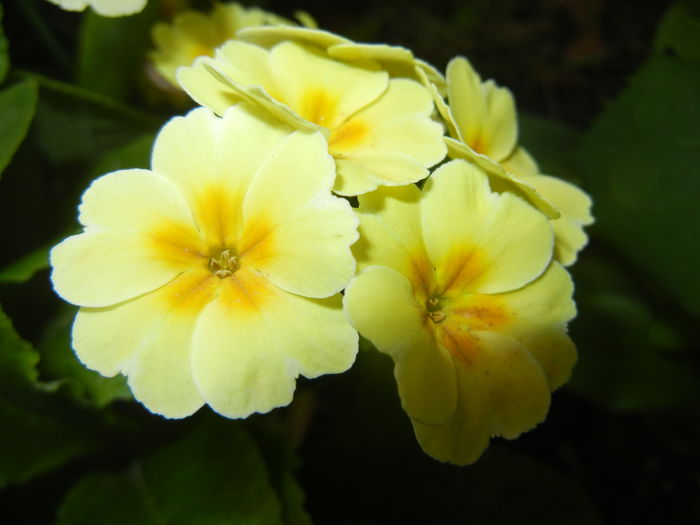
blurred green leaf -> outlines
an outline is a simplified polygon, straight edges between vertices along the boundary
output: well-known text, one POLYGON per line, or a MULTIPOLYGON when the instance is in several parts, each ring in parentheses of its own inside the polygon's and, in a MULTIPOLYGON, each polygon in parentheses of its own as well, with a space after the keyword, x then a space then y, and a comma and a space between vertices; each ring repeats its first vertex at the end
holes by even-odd
POLYGON ((122 146, 106 152, 96 163, 90 170, 91 177, 96 177, 114 171, 123 169, 140 168, 149 169, 150 165, 151 150, 155 137, 155 133, 146 133, 139 136, 122 146))
POLYGON ((652 59, 633 76, 627 89, 607 109, 585 136, 574 160, 586 175, 586 185, 594 196, 594 210, 597 220, 597 231, 627 258, 673 293, 678 301, 695 314, 700 314, 700 281, 697 277, 697 269, 700 265, 700 207, 696 198, 700 193, 700 136, 700 106, 697 102, 700 83, 700 63, 674 58, 657 57, 652 59))
POLYGON ((39 358, 35 350, 16 333, 8 317, 0 310, 0 420, 5 430, 0 433, 0 487, 13 483, 21 483, 37 475, 59 466, 91 448, 91 440, 70 422, 78 419, 82 423, 87 421, 83 414, 77 414, 58 397, 53 395, 47 387, 36 383, 37 374, 35 366, 39 358))
POLYGON ((48 268, 48 260, 50 247, 43 247, 26 255, 12 264, 0 269, 0 283, 22 283, 28 281, 37 272, 48 268))
POLYGON ((310 392, 300 389, 296 389, 294 401, 286 410, 284 421, 280 417, 280 412, 255 419, 251 422, 255 427, 254 436, 259 445, 268 469, 271 483, 278 495, 281 505, 283 520, 286 525, 311 525, 312 521, 304 507, 305 495, 293 473, 299 466, 300 460, 291 446, 300 420, 302 428, 306 426, 314 403, 310 392))
POLYGON ((685 351, 683 338, 669 321, 654 311, 628 274, 627 269, 589 252, 583 256, 574 270, 577 289, 578 316, 572 325, 572 336, 579 349, 579 359, 568 387, 578 394, 615 410, 638 411, 696 404, 700 394, 700 385, 697 381, 698 367, 691 353, 685 351))
POLYGON ((552 175, 577 182, 577 175, 571 171, 570 157, 580 141, 581 133, 577 130, 556 121, 527 113, 521 113, 519 117, 519 143, 528 150, 537 162, 542 173, 552 175))
POLYGON ((10 162, 15 152, 25 137, 35 112, 37 103, 38 91, 36 83, 28 80, 6 88, 0 92, 0 130, 0 175, 10 162))
POLYGON ((280 505, 268 480, 265 465, 255 443, 236 422, 218 419, 204 424, 200 424, 186 437, 161 449, 124 473, 91 475, 79 482, 68 494, 58 514, 57 525, 129 524, 178 525, 258 524, 263 525, 281 524, 280 505))
POLYGON ((25 384, 34 382, 37 377, 36 365, 39 359, 38 353, 32 348, 30 344, 21 338, 16 332, 9 318, 0 307, 0 385, 5 386, 14 385, 18 383, 25 384))
POLYGON ((132 16, 114 18, 102 17, 91 11, 85 14, 80 35, 77 84, 85 88, 119 100, 124 100, 132 93, 137 85, 136 78, 140 71, 145 69, 146 51, 150 46, 150 30, 156 19, 158 11, 156 2, 150 2, 142 12, 132 16))
POLYGON ((655 52, 663 54, 671 53, 678 57, 690 59, 700 60, 700 1, 681 3, 670 8, 663 18, 658 28, 654 43, 655 52))
MULTIPOLYGON (((5 35, 2 25, 0 25, 0 79, 0 83, 4 82, 5 79, 10 66, 10 63, 8 47, 8 41, 5 35)), ((1 24, 4 14, 2 5, 0 3, 0 24, 1 24)))
POLYGON ((117 399, 127 400, 132 398, 124 376, 119 375, 111 378, 104 377, 94 371, 88 369, 79 362, 70 345, 72 324, 76 311, 74 307, 65 307, 60 313, 48 326, 38 346, 41 356, 40 368, 43 376, 55 380, 61 381, 74 398, 91 402, 98 407, 102 407, 117 399))
POLYGON ((55 163, 82 161, 93 164, 106 154, 131 142, 133 138, 154 131, 161 123, 159 119, 140 112, 106 97, 66 84, 42 78, 41 86, 43 90, 36 117, 37 138, 40 146, 50 160, 55 163))

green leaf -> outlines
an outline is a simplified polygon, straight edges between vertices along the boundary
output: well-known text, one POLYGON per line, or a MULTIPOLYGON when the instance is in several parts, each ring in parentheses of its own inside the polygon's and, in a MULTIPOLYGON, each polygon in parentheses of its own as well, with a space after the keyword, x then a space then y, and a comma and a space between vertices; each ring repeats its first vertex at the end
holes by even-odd
POLYGON ((79 362, 70 345, 72 324, 76 311, 74 307, 65 307, 61 312, 48 326, 38 346, 41 356, 41 362, 40 366, 43 376, 53 380, 61 381, 73 398, 91 403, 98 407, 105 406, 114 400, 128 400, 133 399, 124 377, 120 375, 110 378, 104 377, 94 371, 88 369, 79 362))
POLYGON ((192 433, 160 450, 123 473, 91 475, 79 482, 68 494, 59 511, 57 525, 130 524, 208 525, 229 524, 273 525, 282 523, 279 503, 268 480, 265 465, 255 443, 242 429, 239 423, 217 419, 197 426, 192 433))
POLYGON ((146 169, 150 168, 150 159, 152 146, 155 139, 155 133, 144 133, 122 146, 106 152, 96 163, 90 170, 91 176, 96 177, 114 171, 123 169, 140 168, 146 169))
POLYGON ((27 281, 32 278, 35 273, 48 268, 49 264, 48 260, 50 247, 43 247, 26 255, 10 265, 0 269, 0 283, 22 283, 27 281))
POLYGON ((524 113, 519 116, 519 143, 531 153, 537 162, 542 173, 576 181, 577 176, 571 170, 570 158, 580 140, 581 133, 576 130, 561 123, 535 115, 524 113))
MULTIPOLYGON (((6 37, 3 29, 1 25, 0 26, 0 83, 4 82, 5 79, 10 66, 9 52, 8 47, 8 41, 6 37)), ((0 24, 1 22, 4 14, 2 5, 0 3, 0 24)))
POLYGON ((0 132, 0 175, 10 162, 15 152, 25 137, 35 112, 38 95, 38 90, 35 82, 28 80, 9 87, 0 92, 0 132))
POLYGON ((293 402, 286 411, 286 416, 283 420, 278 413, 252 419, 251 424, 255 425, 254 435, 260 447, 268 469, 271 483, 277 492, 282 508, 282 513, 285 525, 311 525, 312 521, 304 507, 305 495, 293 473, 299 467, 299 459, 292 447, 292 440, 305 431, 305 427, 308 423, 314 403, 310 392, 302 389, 298 389, 293 402))
POLYGON ((574 268, 574 279, 577 284, 578 316, 571 325, 572 337, 578 346, 579 359, 570 382, 567 387, 582 396, 617 411, 638 411, 694 405, 700 394, 700 385, 697 381, 698 369, 693 354, 685 350, 683 338, 663 312, 655 312, 629 275, 627 269, 593 253, 587 253, 574 268))
POLYGON ((34 382, 37 377, 36 366, 39 358, 38 354, 31 345, 19 336, 15 330, 10 319, 0 307, 0 385, 6 386, 18 384, 29 384, 34 382))
POLYGON ((693 2, 681 3, 670 8, 663 18, 657 30, 654 45, 656 53, 665 54, 671 53, 677 57, 700 60, 700 2, 693 2))
POLYGON ((74 162, 78 161, 93 164, 106 154, 129 143, 137 136, 150 133, 161 124, 159 119, 137 111, 125 105, 100 95, 66 84, 46 79, 41 79, 42 95, 37 111, 35 128, 39 145, 51 162, 56 163, 74 162))
POLYGON ((697 269, 700 265, 700 209, 697 198, 700 193, 700 106, 697 102, 700 83, 700 63, 675 58, 657 57, 652 59, 633 76, 627 89, 608 108, 586 135, 575 157, 576 162, 586 175, 586 185, 594 197, 594 211, 597 221, 596 231, 642 271, 647 279, 653 279, 669 290, 684 307, 696 315, 700 314, 700 281, 697 277, 697 269))
POLYGON ((36 382, 37 376, 36 367, 38 356, 35 350, 16 333, 8 317, 0 309, 0 420, 3 430, 0 434, 0 487, 13 483, 21 483, 58 466, 91 449, 92 443, 80 426, 86 424, 91 419, 82 413, 77 413, 61 399, 36 382))
POLYGON ((80 36, 77 84, 83 87, 119 100, 125 100, 138 85, 136 78, 139 73, 143 71, 146 58, 146 51, 150 46, 150 30, 158 15, 157 2, 151 2, 142 12, 132 16, 113 18, 102 17, 91 11, 85 14, 80 36))

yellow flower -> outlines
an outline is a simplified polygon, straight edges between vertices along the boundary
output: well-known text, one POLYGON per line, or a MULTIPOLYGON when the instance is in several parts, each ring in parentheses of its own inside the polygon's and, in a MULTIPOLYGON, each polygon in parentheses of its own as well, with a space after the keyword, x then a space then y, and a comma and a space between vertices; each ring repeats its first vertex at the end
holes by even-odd
POLYGON ((521 195, 551 218, 556 239, 555 258, 564 265, 569 265, 576 261, 577 252, 588 242, 582 227, 594 222, 590 212, 591 200, 585 193, 572 184, 551 176, 542 176, 534 161, 526 151, 517 144, 517 120, 514 100, 510 90, 498 86, 491 80, 484 82, 464 57, 458 57, 449 62, 447 70, 447 87, 448 107, 435 89, 434 96, 439 110, 446 122, 451 137, 446 138, 449 158, 463 158, 475 163, 487 172, 491 178, 493 189, 500 191, 509 190, 521 195))
POLYGON ((335 170, 322 135, 292 131, 269 119, 256 108, 242 104, 229 109, 220 120, 203 107, 170 121, 157 136, 152 158, 152 170, 123 170, 98 178, 84 194, 79 213, 84 232, 64 240, 51 251, 52 279, 55 290, 66 300, 81 307, 73 327, 73 347, 83 364, 108 376, 125 373, 134 396, 151 411, 173 418, 190 415, 205 403, 227 417, 243 417, 290 403, 298 374, 309 377, 342 372, 352 364, 357 348, 357 334, 344 319, 339 292, 354 274, 355 263, 349 246, 357 239, 357 219, 346 201, 331 195, 335 170))
POLYGON ((48 0, 66 10, 73 11, 82 11, 89 6, 93 8, 95 12, 103 16, 112 17, 116 17, 134 14, 143 10, 148 0, 48 0))
MULTIPOLYGON (((442 126, 432 120, 433 104, 429 92, 417 81, 407 78, 393 78, 375 61, 362 59, 345 61, 328 56, 327 47, 311 41, 284 40, 268 48, 234 39, 218 49, 214 58, 203 57, 196 60, 193 66, 179 69, 179 82, 196 101, 220 114, 232 104, 244 100, 257 104, 281 121, 299 130, 319 130, 328 139, 328 152, 335 158, 337 176, 334 191, 342 195, 356 195, 370 191, 381 185, 404 185, 421 180, 429 174, 429 167, 442 160, 446 151, 442 136, 442 126)), ((308 34, 323 35, 333 43, 342 38, 320 31, 305 30, 308 34)), ((277 28, 288 31, 300 28, 277 28)))
POLYGON ((571 279, 557 262, 551 262, 553 234, 545 216, 511 193, 492 193, 486 175, 478 167, 463 160, 454 160, 437 169, 420 191, 414 186, 383 188, 359 198, 360 240, 353 248, 361 270, 345 289, 344 308, 349 321, 382 352, 391 355, 402 405, 411 419, 419 444, 430 455, 442 461, 466 465, 478 459, 494 435, 513 439, 545 419, 552 391, 566 381, 576 358, 576 349, 566 333, 566 323, 575 315, 571 279))
POLYGON ((160 22, 153 27, 152 36, 157 49, 150 53, 149 57, 158 73, 176 87, 180 87, 177 81, 176 72, 177 68, 191 65, 198 56, 213 56, 215 49, 226 41, 235 38, 237 32, 242 28, 270 24, 292 24, 292 22, 257 8, 245 8, 237 3, 216 3, 210 14, 189 10, 177 15, 171 24, 160 22))

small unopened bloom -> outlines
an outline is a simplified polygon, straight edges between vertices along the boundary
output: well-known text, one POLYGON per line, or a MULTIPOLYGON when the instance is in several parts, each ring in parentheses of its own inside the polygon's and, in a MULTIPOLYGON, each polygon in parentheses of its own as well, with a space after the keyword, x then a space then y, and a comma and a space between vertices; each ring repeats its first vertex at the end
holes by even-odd
POLYGON ((547 217, 512 193, 494 193, 483 170, 463 160, 455 160, 437 169, 420 190, 413 185, 397 188, 383 188, 359 197, 360 241, 353 247, 361 270, 345 291, 344 308, 350 322, 382 352, 391 356, 402 405, 412 422, 418 442, 429 455, 446 462, 466 465, 477 460, 494 436, 514 438, 545 420, 552 391, 567 381, 576 358, 576 349, 566 333, 566 324, 575 314, 570 276, 552 257, 553 235, 547 217))
POLYGON ((151 411, 170 417, 186 417, 206 403, 227 417, 245 417, 254 412, 264 412, 291 402, 298 374, 310 377, 345 371, 352 363, 357 349, 357 333, 343 318, 340 293, 356 270, 350 246, 357 238, 357 219, 346 201, 332 195, 334 164, 319 133, 294 132, 243 103, 230 109, 219 119, 204 107, 170 121, 155 139, 151 170, 123 170, 98 178, 83 195, 79 219, 85 231, 63 241, 51 251, 52 282, 60 297, 81 307, 73 325, 72 344, 81 362, 106 376, 124 373, 135 397, 151 411))

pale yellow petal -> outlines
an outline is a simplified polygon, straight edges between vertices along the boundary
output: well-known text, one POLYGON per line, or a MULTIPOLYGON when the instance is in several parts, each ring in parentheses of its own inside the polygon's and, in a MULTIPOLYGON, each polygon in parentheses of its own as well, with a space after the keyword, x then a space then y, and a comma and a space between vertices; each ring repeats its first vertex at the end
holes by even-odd
POLYGON ((431 278, 432 267, 429 262, 423 242, 420 213, 421 191, 413 185, 398 187, 383 187, 374 192, 359 196, 359 207, 356 211, 360 219, 360 238, 353 248, 359 268, 375 265, 387 266, 394 269, 408 278, 416 289, 420 289, 427 293, 431 278))
POLYGON ((354 196, 370 192, 378 187, 380 183, 370 168, 354 160, 336 159, 336 178, 333 190, 336 194, 343 196, 354 196))
POLYGON ((540 173, 539 167, 534 159, 525 148, 518 146, 508 157, 501 162, 502 167, 507 171, 521 177, 525 177, 529 175, 539 175, 540 173))
POLYGON ((538 361, 548 379, 550 389, 554 390, 566 382, 576 361, 576 349, 566 332, 566 324, 577 314, 572 296, 573 292, 573 284, 569 275, 559 264, 553 263, 541 277, 517 291, 499 295, 497 299, 503 303, 509 314, 509 321, 499 326, 499 331, 521 342, 538 361))
POLYGON ((539 192, 559 209, 561 217, 551 222, 552 227, 555 234, 555 247, 554 252, 556 260, 567 266, 573 264, 576 260, 578 252, 587 244, 588 238, 583 227, 592 223, 593 219, 591 212, 592 201, 588 195, 576 186, 563 180, 550 176, 539 175, 528 177, 523 177, 524 181, 536 188, 539 192))
POLYGON ((526 200, 552 220, 558 218, 560 214, 556 207, 546 199, 532 186, 519 177, 507 171, 500 164, 485 156, 474 151, 462 142, 445 136, 444 140, 447 146, 448 156, 453 159, 464 159, 476 164, 489 176, 491 189, 500 192, 511 192, 526 200))
POLYGON ((512 440, 544 420, 549 407, 550 393, 544 373, 534 357, 514 339, 492 332, 477 332, 469 335, 460 342, 460 346, 475 346, 465 352, 472 356, 471 360, 461 362, 455 358, 458 386, 458 404, 454 415, 447 423, 440 425, 428 425, 412 420, 417 439, 425 452, 438 460, 462 465, 471 464, 479 458, 488 445, 490 437, 502 436, 512 440))
MULTIPOLYGON (((433 104, 429 92, 417 82, 406 79, 392 79, 387 90, 381 98, 333 131, 329 141, 329 149, 337 158, 352 159, 354 155, 372 152, 398 152, 409 156, 427 168, 441 161, 447 152, 442 138, 443 128, 431 119, 433 104)), ((378 178, 382 178, 379 172, 378 178)))
POLYGON ((134 14, 143 10, 148 0, 92 0, 91 4, 95 12, 103 16, 112 17, 116 17, 134 14))
POLYGON ((156 291, 108 308, 82 308, 77 315, 73 328, 72 343, 78 357, 88 367, 108 376, 121 372, 129 375, 129 383, 136 398, 152 411, 171 417, 183 417, 192 413, 203 403, 193 383, 189 365, 192 332, 197 316, 201 310, 214 296, 219 279, 204 270, 194 270, 186 273, 156 291))
POLYGON ((428 253, 438 272, 438 281, 442 290, 451 294, 459 294, 465 291, 484 293, 495 293, 513 290, 533 280, 543 272, 551 259, 553 244, 553 235, 546 217, 510 193, 498 194, 491 191, 485 174, 475 166, 459 160, 444 165, 435 171, 424 187, 424 197, 421 203, 423 232, 428 253))
POLYGON ((52 249, 50 256, 52 270, 51 279, 55 290, 63 299, 76 305, 98 307, 109 306, 153 290, 165 284, 189 267, 198 256, 187 252, 189 244, 170 246, 168 236, 155 237, 127 230, 104 230, 88 232, 69 237, 52 249))
MULTIPOLYGON (((135 398, 151 411, 169 418, 181 418, 191 415, 205 403, 194 381, 192 367, 193 334, 199 315, 208 303, 214 299, 220 280, 204 269, 187 273, 169 285, 144 298, 154 305, 147 309, 148 303, 142 306, 141 315, 149 315, 148 311, 166 314, 159 323, 154 323, 123 371, 128 377, 128 383, 135 398)), ((123 330, 130 330, 127 325, 123 330)))
POLYGON ((155 143, 152 162, 154 171, 172 180, 187 197, 195 220, 199 228, 210 242, 217 240, 220 246, 228 246, 234 242, 241 230, 242 208, 243 198, 254 175, 276 145, 288 136, 290 129, 269 116, 261 109, 244 104, 229 109, 220 120, 204 108, 194 110, 186 116, 172 119, 161 131, 155 143))
POLYGON ((339 296, 321 300, 304 299, 278 289, 263 277, 251 270, 242 269, 235 274, 236 278, 223 281, 223 294, 205 309, 198 323, 194 336, 193 370, 199 390, 214 410, 228 417, 237 418, 246 417, 254 412, 266 412, 291 401, 295 387, 295 379, 300 373, 308 377, 345 371, 353 362, 357 349, 357 334, 343 318, 339 296))
POLYGON ((294 40, 315 45, 323 49, 335 45, 345 43, 350 43, 350 41, 338 35, 322 30, 310 28, 287 26, 278 26, 276 27, 256 27, 243 29, 237 33, 237 37, 242 40, 268 48, 270 48, 279 43, 286 40, 294 40))
POLYGON ((487 117, 480 136, 480 147, 472 148, 498 161, 502 160, 512 153, 516 145, 517 139, 517 122, 515 104, 512 93, 508 89, 499 87, 491 81, 487 81, 483 87, 485 92, 487 117))
POLYGON ((447 88, 447 95, 451 112, 459 134, 457 138, 464 142, 474 149, 473 145, 477 142, 487 113, 485 101, 483 97, 480 77, 465 57, 456 57, 449 62, 446 70, 447 88))
POLYGON ((418 79, 429 92, 432 98, 436 108, 446 125, 448 135, 454 138, 460 144, 461 136, 454 119, 451 109, 445 101, 443 93, 435 82, 428 75, 425 69, 416 67, 415 71, 418 79))
POLYGON ((193 236, 197 236, 196 227, 186 200, 177 187, 168 179, 150 171, 134 169, 113 172, 95 180, 84 194, 79 209, 79 220, 85 227, 116 228, 146 232, 150 232, 168 225, 179 225, 184 231, 189 230, 193 236))
POLYGON ((340 159, 337 163, 338 175, 334 188, 334 192, 340 195, 351 196, 370 192, 380 185, 395 186, 406 185, 426 178, 429 174, 429 170, 424 165, 408 154, 394 151, 368 151, 355 153, 347 159, 340 159))
POLYGON ((449 352, 435 343, 426 326, 425 311, 414 299, 411 283, 402 275, 393 269, 382 266, 370 266, 352 280, 345 292, 344 309, 351 324, 382 352, 391 356, 395 362, 394 371, 403 408, 412 419, 431 424, 444 423, 455 411, 457 399, 455 368, 449 352))
POLYGON ((413 54, 409 49, 398 46, 392 46, 385 44, 371 44, 348 42, 330 46, 327 50, 328 56, 335 59, 346 61, 355 61, 370 60, 378 62, 388 62, 405 63, 408 67, 412 68, 414 64, 414 58, 413 54))
POLYGON ((244 219, 244 230, 240 245, 241 263, 256 268, 278 286, 287 291, 311 297, 327 297, 340 291, 354 273, 356 266, 349 247, 357 238, 357 220, 347 201, 332 196, 330 192, 334 178, 334 162, 327 152, 326 142, 321 135, 296 132, 281 142, 259 169, 247 193, 243 207, 244 219))
POLYGON ((279 98, 303 118, 318 125, 331 129, 337 127, 358 110, 377 100, 387 88, 387 73, 377 70, 377 66, 363 67, 348 64, 330 59, 320 49, 291 42, 283 42, 272 49, 270 53, 270 66, 280 93, 279 98))
POLYGON ((271 97, 279 99, 280 95, 269 64, 270 53, 261 47, 237 40, 230 40, 225 44, 217 49, 213 63, 215 68, 241 86, 254 85, 264 88, 271 97))
POLYGON ((221 116, 229 107, 243 101, 242 97, 210 72, 208 66, 212 60, 208 57, 199 57, 191 66, 178 68, 176 74, 178 83, 182 88, 194 101, 221 116))

